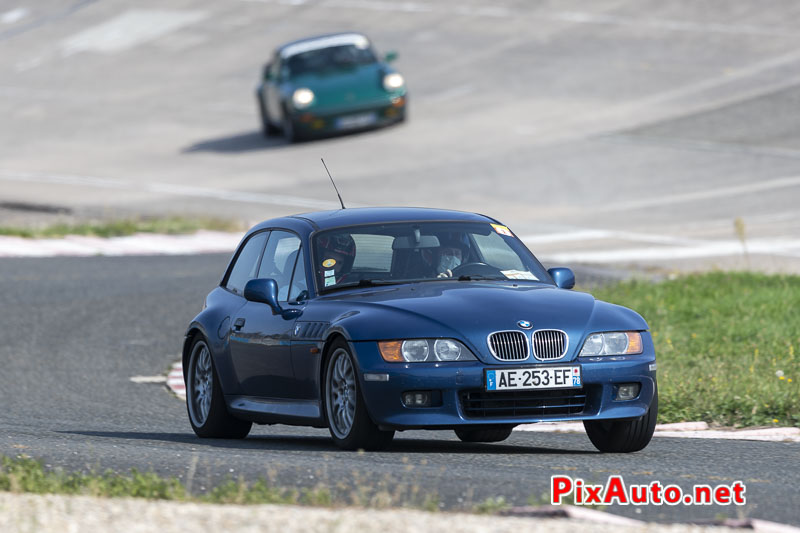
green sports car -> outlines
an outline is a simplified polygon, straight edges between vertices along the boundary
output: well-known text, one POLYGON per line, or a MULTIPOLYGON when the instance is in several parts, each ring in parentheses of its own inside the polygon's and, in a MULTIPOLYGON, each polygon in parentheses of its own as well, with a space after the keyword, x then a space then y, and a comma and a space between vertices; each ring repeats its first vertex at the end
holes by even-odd
POLYGON ((314 137, 375 127, 403 121, 406 113, 406 89, 403 77, 388 65, 397 55, 391 51, 381 61, 376 55, 368 38, 358 33, 338 33, 293 41, 277 48, 271 61, 264 66, 262 79, 256 90, 258 108, 265 137, 281 133, 289 143, 314 137))

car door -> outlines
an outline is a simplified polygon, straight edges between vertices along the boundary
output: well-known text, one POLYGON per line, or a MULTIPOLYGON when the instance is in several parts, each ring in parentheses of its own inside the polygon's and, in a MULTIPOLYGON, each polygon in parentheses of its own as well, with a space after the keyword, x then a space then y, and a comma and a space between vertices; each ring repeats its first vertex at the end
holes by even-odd
MULTIPOLYGON (((232 363, 241 386, 242 393, 247 396, 278 399, 296 397, 290 347, 295 319, 288 320, 279 315, 275 315, 267 304, 249 301, 234 314, 231 322, 230 345, 232 363)), ((272 278, 278 283, 278 299, 282 306, 287 303, 291 281, 300 248, 300 239, 296 234, 281 230, 272 230, 259 265, 256 278, 272 278)))

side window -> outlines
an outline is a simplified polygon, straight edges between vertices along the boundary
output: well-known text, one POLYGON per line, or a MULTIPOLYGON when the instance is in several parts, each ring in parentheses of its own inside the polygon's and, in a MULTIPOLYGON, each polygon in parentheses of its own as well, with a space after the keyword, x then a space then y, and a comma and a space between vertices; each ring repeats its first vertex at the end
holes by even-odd
POLYGON ((267 243, 258 273, 258 278, 272 278, 278 283, 278 301, 288 301, 289 287, 294 266, 299 252, 300 240, 295 234, 283 231, 273 231, 267 243))
POLYGON ((308 299, 308 294, 303 249, 301 248, 298 255, 289 293, 289 301, 293 302, 302 301, 308 299))
POLYGON ((263 232, 254 235, 246 242, 238 255, 235 263, 228 277, 225 287, 230 290, 239 294, 243 293, 244 287, 249 280, 255 278, 259 259, 269 232, 263 232))

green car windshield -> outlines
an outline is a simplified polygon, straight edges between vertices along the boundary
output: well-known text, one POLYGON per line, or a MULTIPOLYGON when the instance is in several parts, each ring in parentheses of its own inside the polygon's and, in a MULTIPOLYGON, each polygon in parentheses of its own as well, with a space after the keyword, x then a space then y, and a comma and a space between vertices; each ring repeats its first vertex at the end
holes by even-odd
POLYGON ((356 66, 375 63, 377 59, 370 47, 360 47, 353 44, 346 45, 335 46, 312 50, 296 54, 288 58, 287 65, 291 77, 301 76, 305 74, 350 68, 356 66))
POLYGON ((322 291, 351 286, 365 286, 424 281, 523 280, 553 283, 545 269, 522 243, 507 227, 497 224, 465 222, 404 222, 373 225, 352 226, 319 232, 313 238, 313 263, 318 286, 322 291))

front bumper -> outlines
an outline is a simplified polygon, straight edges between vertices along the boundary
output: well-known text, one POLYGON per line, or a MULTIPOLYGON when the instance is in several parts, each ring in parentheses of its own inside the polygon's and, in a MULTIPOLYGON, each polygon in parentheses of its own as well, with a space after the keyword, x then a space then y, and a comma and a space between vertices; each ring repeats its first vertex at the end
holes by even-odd
POLYGON ((376 342, 353 342, 352 346, 359 366, 359 380, 368 412, 375 423, 386 429, 442 429, 468 425, 482 425, 517 424, 547 421, 567 421, 636 418, 645 414, 655 394, 656 384, 655 355, 651 348, 642 355, 583 359, 545 363, 539 365, 580 365, 583 385, 581 389, 562 389, 557 391, 529 391, 525 393, 485 392, 484 370, 488 368, 503 368, 539 366, 535 364, 510 364, 487 365, 479 361, 459 363, 387 363, 380 356, 376 342), (434 405, 430 407, 404 407, 401 394, 408 391, 434 391, 434 405), (617 388, 621 383, 639 383, 641 388, 638 396, 631 400, 616 400, 617 388), (480 405, 531 405, 531 397, 555 407, 488 410, 480 409, 480 405), (366 381, 364 374, 388 374, 388 381, 366 381))
POLYGON ((383 100, 350 107, 318 110, 298 111, 292 114, 291 119, 296 132, 306 137, 329 135, 386 126, 405 120, 407 98, 404 94, 383 100))

